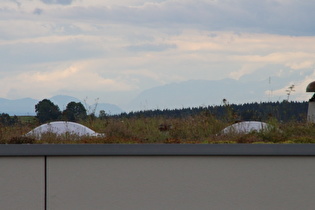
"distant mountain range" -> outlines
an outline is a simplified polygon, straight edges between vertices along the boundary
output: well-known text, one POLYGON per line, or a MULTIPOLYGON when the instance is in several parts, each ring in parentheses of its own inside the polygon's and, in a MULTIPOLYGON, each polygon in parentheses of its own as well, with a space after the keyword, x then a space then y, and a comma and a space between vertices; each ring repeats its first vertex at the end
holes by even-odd
MULTIPOLYGON (((31 115, 36 115, 35 110, 35 105, 40 101, 35 99, 29 98, 27 98, 12 100, 1 98, 0 99, 0 113, 9 113, 7 114, 12 115, 23 116, 28 115, 33 116, 31 115)), ((82 101, 74 97, 62 95, 58 95, 51 98, 47 98, 50 100, 59 107, 62 112, 66 107, 68 103, 73 101, 76 102, 81 102, 86 108, 88 112, 88 113, 94 111, 95 109, 95 114, 98 115, 100 110, 104 110, 107 114, 118 114, 124 112, 121 108, 113 104, 104 103, 100 103, 89 105, 82 101)))
MULTIPOLYGON (((134 99, 133 99, 129 105, 129 109, 134 110, 163 109, 185 108, 190 107, 195 107, 222 104, 223 99, 225 99, 230 103, 234 103, 236 104, 245 102, 268 101, 268 97, 265 93, 268 89, 268 81, 263 81, 259 82, 255 81, 244 81, 229 79, 224 79, 222 80, 191 80, 178 83, 173 83, 162 86, 160 86, 146 90, 141 93, 134 99)), ((280 88, 283 86, 279 83, 274 86, 274 88, 280 88)))
POLYGON ((26 98, 14 100, 4 99, 6 98, 0 98, 0 113, 6 113, 10 115, 15 115, 19 116, 26 115, 35 115, 35 105, 40 101, 30 98, 26 98))
MULTIPOLYGON (((267 101, 280 101, 280 96, 276 99, 265 94, 272 88, 274 90, 281 89, 287 85, 287 81, 283 79, 275 78, 273 86, 268 85, 268 77, 264 80, 259 81, 226 79, 220 80, 192 80, 164 85, 148 89, 142 92, 127 104, 123 107, 127 112, 143 110, 168 109, 206 106, 221 105, 224 98, 231 104, 236 104, 267 101)), ((98 103, 90 105, 74 97, 62 95, 58 95, 50 98, 52 102, 59 106, 60 110, 64 110, 70 101, 81 102, 87 109, 88 113, 95 112, 97 116, 100 110, 104 110, 107 114, 119 114, 125 111, 117 105, 106 103, 98 103)), ((0 98, 0 113, 7 113, 11 115, 35 115, 35 106, 39 101, 31 98, 27 98, 15 100, 11 100, 0 98)), ((282 100, 286 97, 286 92, 284 92, 282 100)))

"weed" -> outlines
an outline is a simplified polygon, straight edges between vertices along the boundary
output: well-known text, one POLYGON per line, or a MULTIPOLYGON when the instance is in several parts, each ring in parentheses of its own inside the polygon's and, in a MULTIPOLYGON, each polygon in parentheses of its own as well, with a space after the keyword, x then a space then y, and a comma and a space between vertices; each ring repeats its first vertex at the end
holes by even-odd
POLYGON ((99 133, 105 133, 106 136, 95 137, 87 136, 81 136, 71 133, 67 133, 63 135, 58 135, 51 133, 46 133, 41 136, 41 140, 35 140, 35 138, 27 138, 22 136, 40 124, 29 116, 19 124, 11 126, 0 126, 0 144, 30 144, 34 143, 41 144, 45 143, 64 144, 111 144, 115 143, 134 144, 154 143, 177 144, 219 144, 248 143, 252 144, 273 143, 315 143, 315 125, 310 123, 302 122, 294 122, 282 123, 271 117, 267 123, 271 126, 266 129, 259 132, 255 131, 248 133, 234 133, 222 135, 217 135, 223 129, 230 124, 224 119, 219 119, 215 117, 206 109, 204 112, 179 118, 171 117, 153 116, 147 117, 143 116, 131 117, 127 118, 106 116, 105 118, 99 118, 82 120, 80 123, 90 128, 99 133))
POLYGON ((32 144, 36 142, 37 141, 33 138, 21 136, 17 137, 13 137, 7 142, 10 144, 32 144))

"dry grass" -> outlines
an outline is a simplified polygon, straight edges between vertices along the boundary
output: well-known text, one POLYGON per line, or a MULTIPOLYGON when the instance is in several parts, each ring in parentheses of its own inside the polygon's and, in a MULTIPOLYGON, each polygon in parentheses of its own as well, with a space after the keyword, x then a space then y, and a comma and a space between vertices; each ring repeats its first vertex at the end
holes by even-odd
POLYGON ((27 138, 22 136, 38 125, 35 121, 29 120, 18 125, 8 127, 0 126, 0 144, 33 144, 35 143, 40 144, 83 144, 87 143, 92 144, 105 144, 118 143, 133 144, 156 143, 163 143, 172 144, 176 143, 205 144, 240 143, 315 143, 315 124, 299 123, 293 122, 282 124, 274 120, 269 121, 275 128, 268 131, 258 132, 253 132, 246 134, 236 134, 218 135, 222 129, 229 125, 229 124, 213 117, 212 115, 205 113, 184 118, 141 117, 135 118, 125 118, 121 119, 113 118, 87 120, 80 123, 94 130, 99 133, 105 133, 106 137, 95 137, 85 136, 81 137, 74 135, 57 135, 49 133, 44 135, 40 141, 33 138, 27 138))

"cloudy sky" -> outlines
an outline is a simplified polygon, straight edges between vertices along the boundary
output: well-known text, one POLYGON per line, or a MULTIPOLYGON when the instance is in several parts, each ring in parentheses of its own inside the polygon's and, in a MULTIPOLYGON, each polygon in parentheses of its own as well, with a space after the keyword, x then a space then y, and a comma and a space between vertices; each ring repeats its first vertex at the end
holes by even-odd
POLYGON ((82 99, 92 99, 99 98, 99 102, 113 103, 122 106, 143 90, 161 85, 194 79, 217 80, 228 78, 237 80, 266 81, 270 78, 272 82, 282 79, 283 84, 282 88, 273 90, 274 97, 285 95, 285 91, 290 85, 295 84, 295 91, 291 99, 306 100, 311 96, 305 93, 305 86, 315 79, 315 1, 309 0, 136 0, 0 0, 0 97, 14 99, 29 97, 37 99, 47 98, 60 94, 69 95, 82 99))

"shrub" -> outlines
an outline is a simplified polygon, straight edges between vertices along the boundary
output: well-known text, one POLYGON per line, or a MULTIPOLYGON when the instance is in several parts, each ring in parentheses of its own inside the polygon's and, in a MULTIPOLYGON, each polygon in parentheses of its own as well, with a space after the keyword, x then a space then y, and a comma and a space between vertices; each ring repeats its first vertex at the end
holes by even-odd
POLYGON ((18 136, 20 137, 13 137, 7 142, 10 144, 31 144, 35 143, 36 140, 33 138, 22 136, 18 136))

